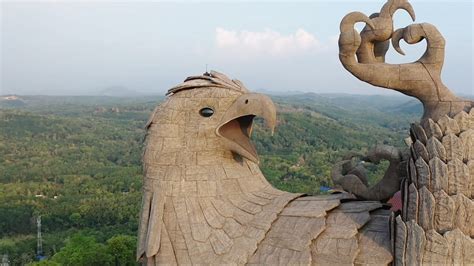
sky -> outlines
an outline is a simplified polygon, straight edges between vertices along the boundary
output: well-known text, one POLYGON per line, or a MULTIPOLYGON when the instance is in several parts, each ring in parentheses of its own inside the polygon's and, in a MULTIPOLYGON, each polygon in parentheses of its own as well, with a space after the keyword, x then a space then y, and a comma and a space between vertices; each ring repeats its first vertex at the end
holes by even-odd
MULTIPOLYGON (((358 80, 345 70, 339 61, 337 43, 340 22, 343 16, 352 11, 360 11, 368 15, 379 11, 385 1, 362 1, 358 0, 334 1, 261 1, 257 2, 245 1, 176 1, 172 2, 142 1, 0 1, 0 94, 67 95, 90 95, 99 94, 106 90, 123 87, 138 94, 164 94, 168 89, 181 82, 187 77, 204 73, 206 68, 225 73, 230 77, 240 79, 251 91, 374 94, 386 94, 392 91, 374 87, 358 80)), ((428 22, 435 25, 447 40, 445 65, 442 76, 444 83, 457 94, 473 95, 473 0, 420 1, 412 0, 417 23, 428 22)), ((401 45, 407 56, 397 55, 391 47, 386 60, 391 63, 404 63, 417 60, 424 52, 426 44, 407 45, 402 40, 401 45)), ((395 28, 404 27, 412 23, 408 14, 400 9, 395 15, 395 28)), ((356 28, 360 29, 365 25, 357 23, 356 28)))

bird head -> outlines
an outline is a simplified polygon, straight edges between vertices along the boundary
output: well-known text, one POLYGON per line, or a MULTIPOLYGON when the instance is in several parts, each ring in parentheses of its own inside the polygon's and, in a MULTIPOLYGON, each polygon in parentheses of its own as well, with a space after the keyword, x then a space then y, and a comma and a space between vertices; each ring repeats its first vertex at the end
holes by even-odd
POLYGON ((155 139, 150 141, 157 143, 155 148, 147 149, 147 152, 161 151, 159 157, 168 156, 171 163, 175 155, 178 165, 182 162, 188 164, 194 161, 198 164, 203 164, 221 156, 233 156, 237 155, 258 163, 259 159, 255 148, 250 139, 253 121, 256 116, 262 117, 273 132, 276 122, 276 109, 270 98, 264 95, 249 92, 240 81, 230 79, 218 72, 212 71, 200 76, 189 77, 182 83, 174 87, 168 91, 168 97, 155 111, 148 124, 150 133, 155 139))

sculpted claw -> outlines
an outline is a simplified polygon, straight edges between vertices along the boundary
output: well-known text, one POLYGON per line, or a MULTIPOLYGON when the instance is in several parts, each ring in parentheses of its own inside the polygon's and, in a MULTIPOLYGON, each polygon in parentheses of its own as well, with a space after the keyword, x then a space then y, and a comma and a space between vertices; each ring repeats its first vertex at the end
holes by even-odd
POLYGON ((370 21, 359 35, 352 27, 357 18, 368 20, 357 12, 352 12, 342 20, 339 47, 340 52, 339 57, 344 67, 356 77, 375 86, 392 89, 416 98, 422 102, 424 107, 423 121, 430 118, 436 121, 445 115, 453 115, 461 111, 468 111, 474 105, 472 101, 456 97, 442 82, 441 73, 444 61, 445 40, 439 31, 432 25, 427 23, 413 24, 393 32, 393 14, 399 9, 406 10, 414 20, 415 14, 411 5, 405 0, 389 0, 382 8, 379 14, 372 14, 370 21), (423 40, 427 40, 427 47, 425 53, 417 61, 403 64, 391 64, 385 62, 385 55, 388 50, 390 39, 393 46, 398 53, 405 55, 399 44, 401 39, 410 44, 416 44, 423 40))
POLYGON ((365 22, 370 28, 374 29, 375 25, 372 23, 371 19, 364 14, 360 12, 352 12, 348 14, 347 14, 342 20, 340 24, 340 31, 341 33, 351 31, 349 30, 354 30, 354 27, 355 23, 360 22, 365 22))
POLYGON ((393 18, 394 13, 398 10, 402 9, 408 12, 413 22, 416 18, 414 10, 411 4, 406 0, 389 0, 382 8, 380 12, 380 16, 383 17, 388 17, 393 18))
POLYGON ((392 45, 397 52, 402 55, 406 55, 402 49, 401 49, 399 45, 400 39, 404 38, 403 37, 404 31, 403 29, 398 29, 392 34, 392 38, 391 41, 392 45))

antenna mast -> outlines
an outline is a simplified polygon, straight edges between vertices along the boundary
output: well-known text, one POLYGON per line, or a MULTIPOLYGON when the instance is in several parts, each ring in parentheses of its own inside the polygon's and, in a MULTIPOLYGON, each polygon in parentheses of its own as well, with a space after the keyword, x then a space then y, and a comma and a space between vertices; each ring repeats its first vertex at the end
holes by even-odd
POLYGON ((4 254, 2 258, 2 260, 0 264, 0 266, 8 266, 10 265, 9 261, 8 256, 7 254, 4 254))
POLYGON ((38 216, 37 219, 37 257, 39 258, 43 256, 43 250, 41 228, 41 216, 38 216))

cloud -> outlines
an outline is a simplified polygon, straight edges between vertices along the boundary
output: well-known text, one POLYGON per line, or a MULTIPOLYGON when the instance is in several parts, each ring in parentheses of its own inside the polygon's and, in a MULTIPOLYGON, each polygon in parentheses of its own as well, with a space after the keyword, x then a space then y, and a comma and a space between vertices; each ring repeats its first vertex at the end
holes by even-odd
POLYGON ((301 55, 313 53, 317 52, 325 48, 315 36, 303 29, 297 29, 294 33, 287 35, 282 34, 276 31, 269 29, 260 32, 246 31, 247 30, 238 31, 228 30, 218 27, 215 32, 215 38, 216 46, 220 51, 230 52, 244 56, 264 56, 266 55, 282 57, 301 55))

